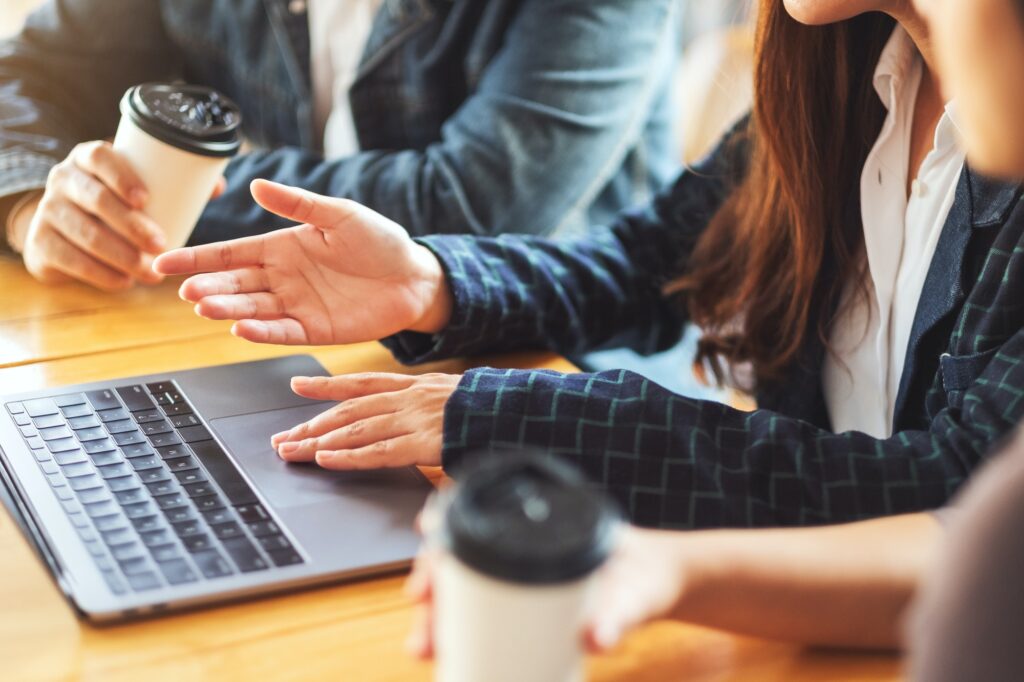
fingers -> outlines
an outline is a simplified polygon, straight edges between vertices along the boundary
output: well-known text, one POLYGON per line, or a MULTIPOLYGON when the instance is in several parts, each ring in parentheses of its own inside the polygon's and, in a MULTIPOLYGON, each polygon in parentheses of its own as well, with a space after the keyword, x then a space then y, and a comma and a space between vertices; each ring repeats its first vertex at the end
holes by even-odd
POLYGON ((250 189, 255 201, 266 210, 287 219, 316 226, 331 226, 343 222, 357 214, 359 205, 352 201, 325 197, 308 191, 263 180, 256 180, 251 183, 250 189))
POLYGON ((225 178, 221 176, 218 180, 211 194, 211 200, 217 199, 225 193, 227 189, 227 182, 225 178))
POLYGON ((318 453, 359 449, 383 441, 407 434, 397 427, 391 416, 397 410, 397 406, 393 411, 367 417, 320 435, 296 441, 284 441, 278 447, 279 456, 288 461, 311 461, 318 459, 318 453))
POLYGON ((423 607, 417 611, 412 629, 406 641, 406 649, 411 655, 424 660, 433 658, 435 649, 433 638, 433 610, 429 607, 423 607))
POLYGON ((374 373, 361 373, 331 377, 294 377, 291 382, 292 390, 300 396, 316 400, 324 400, 343 401, 368 395, 398 391, 409 387, 418 381, 417 377, 398 374, 374 373))
POLYGON ((45 282, 57 282, 54 272, 88 284, 105 291, 120 291, 132 286, 132 279, 123 273, 113 270, 81 250, 56 231, 51 229, 43 229, 35 238, 36 244, 31 253, 26 253, 25 264, 30 273, 45 282))
POLYGON ((284 306, 277 294, 265 293, 258 293, 235 295, 216 295, 206 297, 199 301, 195 308, 197 314, 205 318, 213 320, 276 320, 282 318, 285 314, 284 306))
POLYGON ((400 467, 415 463, 422 452, 428 449, 423 441, 422 434, 412 433, 385 440, 379 440, 369 445, 346 450, 318 451, 315 460, 317 464, 326 469, 337 470, 364 470, 400 467))
POLYGON ((192 276, 184 282, 179 290, 179 296, 184 300, 194 303, 198 302, 205 297, 219 295, 230 295, 269 291, 271 286, 264 268, 244 268, 227 272, 209 273, 192 276))
POLYGON ((70 202, 55 200, 46 213, 53 218, 50 223, 63 236, 80 250, 114 270, 149 283, 159 282, 162 278, 151 270, 148 262, 136 247, 126 241, 120 236, 112 232, 95 218, 89 215, 70 202))
POLYGON ((154 263, 154 269, 165 275, 193 274, 225 271, 256 266, 262 266, 265 243, 265 236, 260 235, 251 237, 170 251, 159 256, 154 263))
MULTIPOLYGON (((301 441, 312 438, 317 438, 337 429, 343 428, 367 418, 384 414, 393 414, 399 407, 393 395, 389 393, 382 394, 347 400, 325 411, 312 419, 284 432, 275 434, 270 441, 276 450, 283 443, 301 441)), ((312 459, 312 452, 308 459, 312 459)))
POLYGON ((283 345, 310 345, 310 340, 303 326, 296 320, 289 318, 265 321, 247 319, 235 323, 230 332, 237 337, 256 343, 283 345))
POLYGON ((71 153, 72 159, 77 166, 94 175, 119 197, 124 204, 135 209, 142 209, 148 199, 148 191, 130 163, 118 154, 109 142, 95 141, 78 145, 71 153))
POLYGON ((95 176, 75 165, 67 165, 57 174, 63 191, 70 200, 89 213, 98 218, 111 229, 139 248, 156 254, 165 247, 165 239, 159 227, 140 211, 134 210, 95 176))

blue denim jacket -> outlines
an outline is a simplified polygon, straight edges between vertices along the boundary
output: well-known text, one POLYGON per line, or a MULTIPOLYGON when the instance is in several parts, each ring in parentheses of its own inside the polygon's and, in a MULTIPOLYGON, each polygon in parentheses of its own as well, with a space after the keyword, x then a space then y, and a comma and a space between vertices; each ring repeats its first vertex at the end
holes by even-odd
POLYGON ((250 179, 263 177, 366 203, 417 234, 440 232, 492 234, 510 231, 553 234, 607 221, 617 209, 642 201, 673 172, 667 92, 674 48, 671 0, 385 0, 375 22, 350 96, 361 152, 343 160, 325 162, 315 145, 310 74, 308 18, 303 0, 48 0, 17 37, 0 45, 0 197, 44 186, 48 170, 81 141, 112 137, 118 121, 117 102, 127 87, 140 82, 177 79, 213 86, 235 99, 243 109, 245 134, 256 150, 231 162, 228 193, 208 206, 193 241, 209 241, 281 227, 282 223, 255 207, 247 190, 250 179))

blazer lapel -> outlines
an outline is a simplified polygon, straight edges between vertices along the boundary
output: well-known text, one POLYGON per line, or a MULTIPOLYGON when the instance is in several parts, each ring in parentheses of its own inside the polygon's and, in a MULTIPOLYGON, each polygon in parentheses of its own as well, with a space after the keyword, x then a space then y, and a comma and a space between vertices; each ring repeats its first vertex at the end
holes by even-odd
POLYGON ((355 80, 358 82, 371 72, 409 37, 433 18, 438 11, 431 0, 384 0, 374 22, 355 80))
POLYGON ((964 259, 973 231, 1001 225, 1007 217, 1019 194, 1019 186, 988 180, 965 166, 957 187, 954 203, 939 239, 921 294, 910 336, 894 412, 894 424, 899 424, 918 365, 922 339, 937 323, 963 304, 966 294, 962 278, 964 259))
POLYGON ((284 0, 263 0, 275 38, 280 47, 287 71, 298 102, 297 111, 298 134, 301 146, 308 148, 314 148, 316 140, 312 93, 310 55, 310 37, 307 11, 292 13, 288 8, 288 3, 284 0))

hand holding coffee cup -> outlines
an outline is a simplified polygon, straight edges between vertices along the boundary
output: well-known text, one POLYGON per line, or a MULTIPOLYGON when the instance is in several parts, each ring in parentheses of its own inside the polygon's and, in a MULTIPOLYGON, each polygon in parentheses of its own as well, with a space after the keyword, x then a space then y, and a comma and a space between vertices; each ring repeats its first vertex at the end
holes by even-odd
MULTIPOLYGON (((208 119, 211 110, 188 105, 216 99, 222 124, 208 127, 205 134, 214 138, 214 163, 194 148, 204 149, 200 143, 185 151, 163 142, 157 144, 138 132, 142 125, 154 131, 160 128, 153 120, 146 124, 122 123, 114 144, 99 140, 80 144, 51 171, 44 191, 28 197, 16 206, 9 220, 8 241, 23 257, 27 270, 40 281, 52 284, 75 279, 107 291, 127 288, 135 282, 155 283, 163 279, 151 270, 153 257, 167 249, 184 243, 208 200, 223 191, 222 173, 229 157, 238 150, 237 129, 239 117, 234 106, 208 89, 189 86, 144 86, 130 90, 121 105, 132 120, 156 119, 154 96, 177 103, 182 146, 189 130, 204 142, 203 130, 194 119, 208 119), (184 90, 186 100, 166 96, 184 90), (192 170, 180 175, 188 165, 187 160, 193 160, 192 170), (161 167, 169 158, 175 161, 161 167)), ((162 126, 174 129, 174 113, 163 110, 162 126)))

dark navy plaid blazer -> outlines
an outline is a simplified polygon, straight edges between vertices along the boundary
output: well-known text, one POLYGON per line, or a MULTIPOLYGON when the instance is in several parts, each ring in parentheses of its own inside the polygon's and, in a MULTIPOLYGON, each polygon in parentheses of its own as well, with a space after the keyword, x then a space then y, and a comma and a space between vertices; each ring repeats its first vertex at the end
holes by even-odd
MULTIPOLYGON (((750 413, 673 394, 645 378, 626 371, 579 374, 482 368, 468 372, 446 406, 443 459, 449 470, 467 457, 492 448, 538 448, 575 462, 596 482, 617 497, 636 524, 674 528, 815 524, 930 509, 943 505, 994 447, 1024 416, 1024 219, 1020 187, 994 183, 965 168, 921 295, 896 405, 894 436, 880 440, 859 432, 832 433, 820 381, 825 351, 814 333, 783 381, 758 390, 759 410, 750 413)), ((661 286, 673 277, 746 165, 745 145, 728 139, 705 163, 685 173, 647 209, 627 214, 597 236, 566 242, 519 236, 493 238, 431 237, 422 241, 440 257, 456 300, 451 326, 440 336, 403 334, 384 341, 403 362, 419 362, 450 356, 541 348, 569 354, 620 345, 653 352, 676 343, 686 321, 684 307, 662 295, 661 286)))

